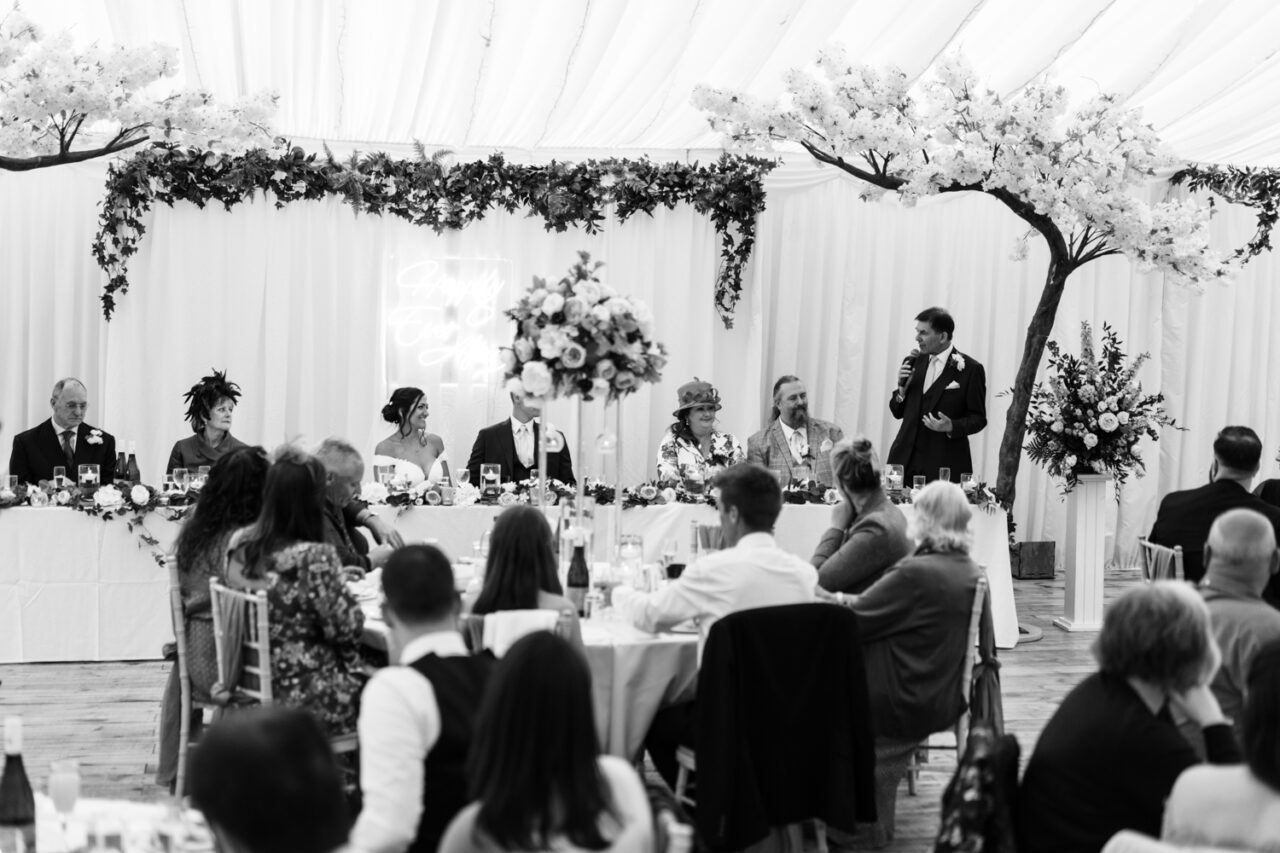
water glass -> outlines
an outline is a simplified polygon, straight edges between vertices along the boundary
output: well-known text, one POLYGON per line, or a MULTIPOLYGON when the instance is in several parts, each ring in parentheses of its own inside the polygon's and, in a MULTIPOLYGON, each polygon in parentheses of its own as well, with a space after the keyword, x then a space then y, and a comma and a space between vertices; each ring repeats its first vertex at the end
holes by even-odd
POLYGON ((450 485, 443 485, 440 487, 441 501, 441 505, 446 506, 453 506, 455 502, 455 488, 450 485))
POLYGON ((78 483, 82 486, 96 486, 100 481, 100 472, 99 465, 95 464, 82 464, 78 466, 78 483))
POLYGON ((175 467, 172 472, 173 481, 177 490, 185 493, 190 485, 190 478, 189 469, 185 468, 175 467))
POLYGON ((55 488, 62 488, 66 483, 66 477, 67 471, 65 466, 55 466, 53 469, 53 480, 55 488))
POLYGON ((674 538, 666 538, 662 540, 660 551, 660 563, 664 569, 675 561, 678 551, 678 541, 674 538))
POLYGON ((924 488, 926 484, 926 477, 922 475, 915 475, 913 478, 912 484, 913 492, 924 488))
POLYGON ((976 481, 972 473, 962 473, 960 479, 960 487, 966 492, 973 492, 976 488, 976 481))
POLYGON ((888 491, 897 491, 902 488, 904 476, 904 469, 902 465, 893 464, 885 466, 888 491))
POLYGON ((71 847, 68 837, 68 823, 79 795, 81 782, 77 760, 71 759, 51 761, 51 770, 48 780, 48 794, 56 809, 61 827, 61 833, 67 848, 71 847))
POLYGON ((373 466, 374 480, 385 487, 389 485, 395 473, 395 465, 378 464, 373 466))
POLYGON ((951 478, 951 469, 948 467, 940 467, 938 480, 945 482, 950 482, 951 478))
POLYGON ((633 585, 639 585, 643 580, 643 574, 641 570, 643 561, 643 537, 638 534, 621 534, 619 541, 619 561, 623 574, 623 578, 631 581, 633 585))
POLYGON ((175 479, 172 473, 165 475, 162 484, 162 492, 167 495, 173 493, 177 488, 175 479))
POLYGON ((8 491, 13 492, 17 489, 19 481, 18 475, 7 475, 6 484, 8 491))
POLYGON ((488 495, 494 495, 500 490, 501 472, 501 464, 482 464, 480 468, 481 488, 484 493, 488 495))

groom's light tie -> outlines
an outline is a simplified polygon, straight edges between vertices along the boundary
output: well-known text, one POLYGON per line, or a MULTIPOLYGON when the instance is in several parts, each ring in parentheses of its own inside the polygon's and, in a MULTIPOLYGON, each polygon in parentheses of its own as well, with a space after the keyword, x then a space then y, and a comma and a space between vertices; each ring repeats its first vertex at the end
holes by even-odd
POLYGON ((531 467, 533 463, 532 454, 532 437, 530 424, 524 423, 518 429, 516 435, 516 448, 521 464, 526 467, 531 467))

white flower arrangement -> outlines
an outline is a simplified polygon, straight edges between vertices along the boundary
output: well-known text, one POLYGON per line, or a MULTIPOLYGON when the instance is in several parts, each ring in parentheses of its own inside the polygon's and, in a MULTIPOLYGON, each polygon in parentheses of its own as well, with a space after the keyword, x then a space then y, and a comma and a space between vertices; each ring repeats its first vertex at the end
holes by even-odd
POLYGON ((611 401, 636 390, 641 383, 659 381, 667 359, 666 347, 652 339, 652 314, 643 302, 619 296, 613 288, 599 281, 594 272, 603 264, 591 264, 589 253, 579 252, 580 259, 559 282, 551 283, 536 277, 532 287, 506 315, 516 322, 516 333, 511 347, 502 349, 507 391, 539 400, 560 396, 579 396, 588 401, 601 394, 611 401))
POLYGON ((142 484, 135 484, 130 491, 130 499, 133 504, 138 507, 146 506, 152 499, 152 491, 146 486, 142 484))
POLYGON ((360 500, 368 504, 385 504, 390 493, 384 484, 376 482, 366 482, 362 484, 360 495, 360 500))
POLYGON ((1052 475, 1065 478, 1067 491, 1074 487, 1080 474, 1109 473, 1121 484, 1134 469, 1140 477, 1145 469, 1136 446, 1142 437, 1159 440, 1158 427, 1178 425, 1164 412, 1162 394, 1144 395, 1135 375, 1148 356, 1142 354, 1126 365, 1120 341, 1108 325, 1103 325, 1102 350, 1095 359, 1093 336, 1089 323, 1082 323, 1080 356, 1061 353, 1057 342, 1048 342, 1050 378, 1034 387, 1027 419, 1029 458, 1044 465, 1052 475))
POLYGON ((93 497, 94 504, 98 507, 104 510, 113 510, 123 505, 124 501, 124 495, 113 485, 105 485, 96 490, 93 497))

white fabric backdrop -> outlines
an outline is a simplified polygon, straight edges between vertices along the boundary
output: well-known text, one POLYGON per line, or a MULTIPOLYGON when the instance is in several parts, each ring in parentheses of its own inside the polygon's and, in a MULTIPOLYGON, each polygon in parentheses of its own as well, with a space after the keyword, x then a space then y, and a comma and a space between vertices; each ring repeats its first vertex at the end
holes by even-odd
MULTIPOLYGON (((957 345, 988 367, 990 425, 974 444, 976 473, 993 478, 1005 404, 995 393, 1011 382, 1043 271, 1042 249, 1021 263, 1006 259, 1021 223, 988 198, 959 195, 912 208, 856 202, 856 184, 803 162, 775 172, 735 330, 723 331, 710 306, 717 250, 711 225, 685 208, 606 227, 603 235, 547 234, 538 221, 499 214, 465 231, 439 236, 397 221, 355 216, 336 201, 277 210, 261 201, 227 213, 219 208, 159 207, 131 272, 133 284, 112 324, 102 323, 96 301, 102 278, 89 253, 104 166, 89 163, 28 174, 0 173, 0 222, 6 250, 0 254, 0 444, 7 451, 11 434, 48 416, 48 388, 59 375, 78 374, 90 385, 90 421, 139 444, 144 476, 157 476, 172 442, 186 434, 180 393, 211 367, 226 367, 247 393, 236 415, 236 435, 271 446, 287 439, 345 435, 366 449, 380 432, 376 415, 392 384, 421 383, 432 399, 431 429, 442 434, 453 458, 465 457, 476 429, 508 411, 498 385, 455 370, 451 391, 444 366, 400 373, 413 352, 388 351, 389 311, 403 296, 396 278, 425 258, 497 258, 505 276, 499 308, 535 274, 559 275, 583 247, 609 263, 604 272, 620 288, 650 301, 673 357, 663 384, 635 395, 625 404, 622 438, 625 482, 648 476, 679 385, 695 374, 716 382, 725 398, 722 423, 743 438, 762 424, 773 378, 792 371, 808 380, 814 414, 866 432, 883 449, 896 429, 885 404, 896 363, 911 346, 912 316, 927 304, 947 304, 958 318, 957 345)), ((1113 258, 1094 263, 1072 277, 1054 336, 1074 349, 1079 319, 1113 323, 1131 352, 1153 353, 1142 381, 1169 394, 1169 410, 1191 431, 1171 434, 1146 457, 1152 474, 1129 485, 1117 517, 1122 550, 1151 523, 1158 494, 1203 482, 1213 433, 1226 423, 1250 423, 1272 449, 1280 442, 1280 407, 1261 390, 1280 362, 1271 334, 1279 269, 1269 255, 1247 266, 1237 282, 1192 293, 1113 258)), ((1056 485, 1024 463, 1015 518, 1023 535, 1054 535, 1064 520, 1056 485)), ((1235 248, 1252 230, 1248 212, 1224 208, 1214 224, 1222 248, 1235 248)), ((598 403, 583 432, 592 437, 602 430, 598 403)), ((567 428, 569 406, 556 403, 549 417, 567 428)), ((596 471, 602 462, 593 451, 585 462, 596 471)))

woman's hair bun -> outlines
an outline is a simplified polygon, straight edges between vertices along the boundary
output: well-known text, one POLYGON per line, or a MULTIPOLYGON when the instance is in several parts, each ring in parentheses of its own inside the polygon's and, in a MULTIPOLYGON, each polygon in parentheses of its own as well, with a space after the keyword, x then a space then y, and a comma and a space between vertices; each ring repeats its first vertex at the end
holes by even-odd
POLYGON ((397 425, 400 421, 400 417, 398 407, 393 403, 388 403, 381 409, 381 414, 385 421, 397 425))
POLYGON ((872 450, 872 445, 868 437, 861 436, 852 440, 851 447, 852 451, 860 455, 869 454, 872 450))

